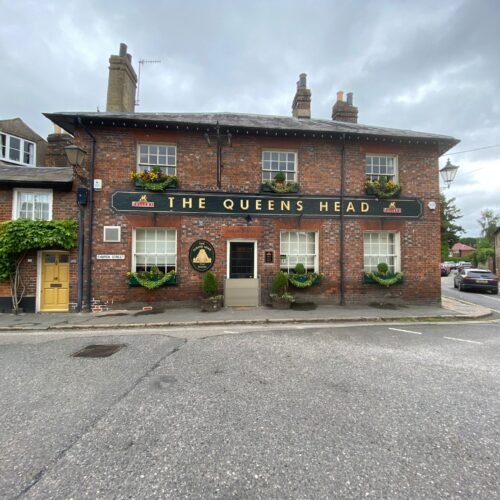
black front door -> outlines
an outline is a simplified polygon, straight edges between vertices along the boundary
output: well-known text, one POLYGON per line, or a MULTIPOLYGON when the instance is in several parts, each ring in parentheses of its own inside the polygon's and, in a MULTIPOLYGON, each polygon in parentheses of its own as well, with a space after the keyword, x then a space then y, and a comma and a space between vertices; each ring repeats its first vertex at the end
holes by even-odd
POLYGON ((254 242, 230 242, 230 267, 229 278, 254 278, 254 242))

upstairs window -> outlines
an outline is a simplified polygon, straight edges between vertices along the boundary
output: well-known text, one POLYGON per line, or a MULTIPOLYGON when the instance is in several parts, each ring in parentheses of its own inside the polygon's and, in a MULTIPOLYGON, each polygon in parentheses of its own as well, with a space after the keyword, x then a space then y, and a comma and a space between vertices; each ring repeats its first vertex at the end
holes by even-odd
POLYGON ((35 143, 27 140, 4 133, 0 133, 0 159, 21 165, 35 166, 35 143))
POLYGON ((263 182, 268 181, 272 181, 277 173, 281 171, 286 175, 286 181, 295 182, 297 177, 297 153, 284 151, 263 151, 262 162, 262 178, 263 182))
POLYGON ((14 189, 13 210, 12 219, 52 220, 52 190, 30 190, 14 189))
POLYGON ((397 181, 397 157, 393 156, 377 155, 367 155, 365 161, 365 173, 366 179, 372 181, 377 180, 384 175, 389 180, 396 183, 397 181))
POLYGON ((176 175, 176 146, 170 145, 148 144, 140 144, 138 147, 138 171, 142 171, 149 170, 154 167, 159 167, 164 174, 169 175, 176 175))

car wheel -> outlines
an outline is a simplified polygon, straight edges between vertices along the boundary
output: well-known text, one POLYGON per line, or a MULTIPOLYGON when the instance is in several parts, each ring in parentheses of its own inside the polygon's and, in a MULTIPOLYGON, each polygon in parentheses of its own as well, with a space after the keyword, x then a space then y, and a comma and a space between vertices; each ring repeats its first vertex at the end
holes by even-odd
POLYGON ((457 284, 454 280, 454 287, 455 289, 458 288, 457 284))
POLYGON ((458 286, 459 291, 464 291, 463 285, 460 283, 458 286))

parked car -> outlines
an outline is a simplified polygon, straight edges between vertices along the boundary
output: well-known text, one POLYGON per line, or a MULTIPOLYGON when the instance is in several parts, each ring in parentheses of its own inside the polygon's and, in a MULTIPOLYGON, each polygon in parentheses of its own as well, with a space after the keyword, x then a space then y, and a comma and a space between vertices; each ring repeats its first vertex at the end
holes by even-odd
POLYGON ((458 271, 460 271, 464 269, 467 269, 472 268, 472 264, 470 262, 462 261, 460 262, 459 262, 457 267, 458 271))
POLYGON ((448 276, 450 272, 450 268, 445 264, 447 263, 442 263, 440 264, 441 276, 448 276))
POLYGON ((494 294, 498 294, 498 279, 490 270, 469 268, 460 270, 454 277, 454 287, 459 289, 460 291, 469 290, 480 290, 489 291, 494 294))
POLYGON ((458 269, 457 268, 457 263, 453 261, 445 261, 444 264, 448 267, 450 271, 458 269))

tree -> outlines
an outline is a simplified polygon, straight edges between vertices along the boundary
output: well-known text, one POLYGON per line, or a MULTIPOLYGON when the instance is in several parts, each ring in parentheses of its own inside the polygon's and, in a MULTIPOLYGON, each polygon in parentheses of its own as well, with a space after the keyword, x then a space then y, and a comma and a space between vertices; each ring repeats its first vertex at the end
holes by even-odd
POLYGON ((480 238, 472 237, 461 237, 459 240, 459 242, 474 248, 477 246, 479 239, 480 238))
POLYGON ((440 214, 441 222, 441 232, 442 260, 446 260, 448 257, 450 248, 460 240, 460 234, 464 232, 463 228, 455 223, 456 220, 462 217, 461 210, 454 205, 455 198, 447 200, 443 193, 441 196, 440 214))
POLYGON ((25 285, 22 278, 21 267, 26 256, 29 251, 56 248, 61 248, 68 250, 76 247, 78 224, 72 220, 47 221, 39 220, 18 219, 5 222, 0 224, 0 281, 10 281, 13 309, 16 314, 25 291, 25 285))
POLYGON ((481 217, 478 221, 481 227, 481 237, 488 241, 490 248, 494 246, 495 231, 500 222, 500 214, 496 214, 492 209, 486 209, 481 212, 481 217))

